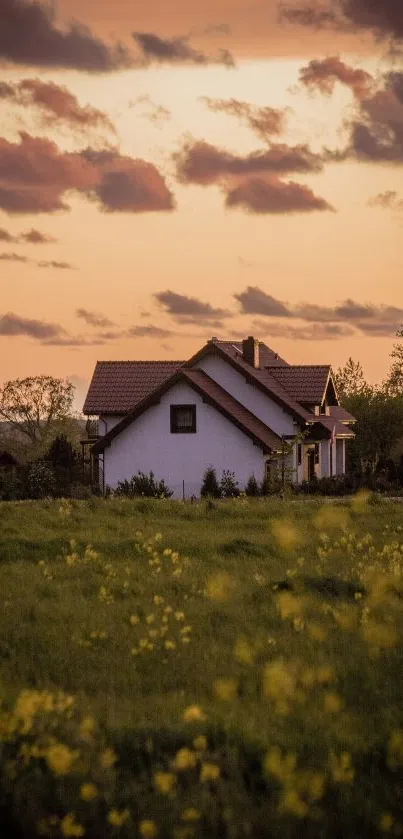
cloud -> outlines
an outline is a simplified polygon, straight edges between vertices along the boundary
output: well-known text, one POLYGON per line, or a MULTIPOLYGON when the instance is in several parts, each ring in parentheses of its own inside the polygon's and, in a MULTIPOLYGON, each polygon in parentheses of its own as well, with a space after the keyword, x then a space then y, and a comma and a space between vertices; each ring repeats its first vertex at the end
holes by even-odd
POLYGON ((85 309, 86 308, 78 308, 75 313, 78 318, 82 319, 89 325, 93 327, 104 328, 112 327, 114 324, 109 318, 105 316, 100 313, 85 309))
POLYGON ((29 261, 27 257, 21 255, 16 253, 6 253, 4 252, 0 254, 0 260, 2 261, 6 261, 22 263, 26 263, 29 261))
POLYGON ((386 209, 390 209, 399 211, 403 211, 403 199, 399 198, 398 193, 392 190, 390 190, 379 194, 369 199, 368 204, 372 207, 380 207, 386 209))
POLYGON ((356 98, 361 99, 369 94, 374 83, 373 77, 364 70, 351 67, 343 62, 337 55, 320 60, 312 60, 300 70, 299 76, 299 80, 301 84, 311 90, 317 90, 323 94, 328 95, 332 93, 337 82, 338 82, 350 88, 356 98))
POLYGON ((399 0, 328 0, 319 4, 315 2, 286 4, 281 7, 281 19, 309 28, 320 29, 327 28, 338 29, 342 31, 355 31, 359 29, 371 31, 376 37, 399 40, 403 38, 403 7, 399 0))
POLYGON ((2 228, 0 228, 0 242, 5 242, 8 244, 14 244, 18 242, 18 237, 16 237, 9 233, 6 229, 2 228))
POLYGON ((238 294, 234 295, 235 299, 240 303, 243 314, 256 314, 280 317, 290 317, 291 313, 288 305, 278 300, 265 292, 257 286, 248 286, 246 290, 238 294))
POLYGON ((360 102, 357 116, 351 127, 351 146, 353 154, 357 157, 375 162, 387 162, 397 164, 403 163, 403 73, 394 72, 393 74, 386 74, 383 79, 383 87, 377 90, 372 96, 365 98, 360 102))
POLYGON ((13 313, 8 313, 0 317, 0 336, 13 337, 27 336, 42 341, 55 339, 65 334, 65 331, 60 325, 38 320, 25 318, 13 313))
POLYGON ((257 178, 251 178, 227 192, 225 203, 228 208, 240 207, 254 214, 290 214, 296 212, 329 211, 335 210, 326 200, 316 196, 309 187, 293 182, 285 182, 275 178, 270 182, 257 178))
POLYGON ((58 240, 53 237, 43 233, 32 227, 30 230, 23 233, 19 236, 19 241, 34 245, 54 243, 58 240))
POLYGON ((176 320, 183 323, 193 323, 198 324, 202 321, 206 324, 217 325, 221 323, 222 319, 232 317, 229 311, 219 308, 215 308, 210 304, 193 297, 190 297, 167 290, 153 295, 157 301, 165 310, 170 315, 176 320))
POLYGON ((57 26, 55 15, 49 4, 28 0, 1 0, 0 9, 0 60, 19 65, 46 68, 61 68, 103 73, 130 66, 132 60, 128 51, 122 44, 108 44, 93 34, 90 29, 78 23, 74 23, 63 29, 57 26))
POLYGON ((86 131, 91 128, 104 129, 115 134, 115 129, 109 117, 102 111, 89 105, 84 106, 80 104, 76 96, 69 91, 65 86, 61 86, 51 82, 45 82, 38 79, 25 79, 17 83, 0 85, 0 99, 25 107, 32 107, 38 110, 43 124, 47 126, 57 127, 62 122, 75 130, 86 131))
POLYGON ((134 108, 141 104, 149 108, 140 115, 155 124, 164 123, 171 119, 172 114, 166 107, 154 103, 149 95, 142 95, 129 102, 129 107, 134 108))
POLYGON ((319 324, 304 326, 290 326, 290 324, 274 322, 267 323, 256 321, 252 325, 252 330, 258 333, 262 336, 275 337, 280 337, 291 340, 306 341, 336 340, 354 335, 354 331, 351 327, 341 325, 336 323, 330 324, 319 324))
POLYGON ((216 55, 209 55, 194 48, 190 45, 188 36, 184 36, 169 38, 163 38, 151 32, 132 32, 133 38, 140 50, 144 61, 147 65, 153 62, 168 64, 185 64, 189 63, 198 65, 219 64, 229 67, 234 67, 234 59, 228 50, 224 49, 220 49, 216 55))
POLYGON ((130 328, 127 332, 127 337, 138 337, 159 338, 163 339, 172 336, 172 331, 164 329, 151 325, 147 325, 143 326, 139 326, 130 328))
POLYGON ((277 109, 269 107, 259 107, 233 98, 229 100, 206 97, 200 97, 200 101, 204 103, 210 111, 225 114, 236 117, 243 122, 263 141, 267 141, 269 137, 281 134, 285 127, 286 109, 277 109))
POLYGON ((267 150, 261 150, 242 156, 212 145, 204 141, 193 141, 189 139, 185 141, 180 152, 174 154, 178 180, 182 183, 205 185, 217 183, 226 179, 254 175, 260 176, 269 173, 284 174, 288 172, 295 172, 304 173, 321 171, 323 167, 322 157, 311 151, 307 145, 290 146, 285 144, 274 144, 267 150))
POLYGON ((67 195, 74 191, 95 202, 106 212, 124 211, 131 212, 164 211, 175 209, 174 198, 163 177, 154 165, 141 160, 121 155, 118 150, 96 151, 90 148, 79 153, 62 152, 54 142, 44 138, 35 137, 23 132, 18 143, 0 137, 0 208, 11 214, 52 213, 69 209, 66 199, 67 195))
POLYGON ((49 260, 51 261, 42 260, 37 263, 37 266, 42 269, 47 269, 51 268, 61 270, 74 270, 74 266, 71 263, 63 261, 49 260))

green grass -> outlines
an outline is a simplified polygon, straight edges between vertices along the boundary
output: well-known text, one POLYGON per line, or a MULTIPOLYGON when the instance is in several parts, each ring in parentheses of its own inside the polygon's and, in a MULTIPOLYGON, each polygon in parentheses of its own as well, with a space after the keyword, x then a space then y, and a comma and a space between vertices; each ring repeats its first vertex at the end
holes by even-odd
POLYGON ((191 505, 167 501, 92 500, 85 502, 37 502, 0 504, 0 682, 3 698, 0 727, 0 827, 4 836, 158 836, 175 838, 265 836, 297 839, 396 836, 403 832, 403 719, 401 694, 403 602, 403 515, 399 504, 370 505, 364 497, 340 504, 297 501, 238 501, 191 505), (52 763, 50 750, 56 743, 68 748, 59 768, 52 763), (91 802, 79 793, 85 783, 95 785, 97 794, 91 802), (113 748, 117 761, 108 768, 102 766, 102 753, 113 748), (61 691, 75 700, 61 708, 53 698, 61 691), (82 720, 91 717, 95 731, 83 735, 82 720), (192 742, 201 735, 206 738, 206 750, 198 750, 192 742), (160 772, 173 785, 170 792, 161 789, 160 772))

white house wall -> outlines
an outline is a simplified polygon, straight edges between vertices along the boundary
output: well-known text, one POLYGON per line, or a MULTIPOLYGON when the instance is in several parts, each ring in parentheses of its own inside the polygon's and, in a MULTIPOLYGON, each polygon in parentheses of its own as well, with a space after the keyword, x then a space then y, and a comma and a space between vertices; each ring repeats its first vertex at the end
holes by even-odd
POLYGON ((118 482, 130 478, 139 471, 147 473, 153 471, 156 478, 163 479, 174 493, 174 497, 181 498, 184 480, 186 497, 193 495, 199 496, 203 475, 207 467, 214 466, 219 479, 224 469, 233 470, 242 490, 252 473, 259 482, 264 478, 264 456, 261 448, 255 445, 248 437, 210 405, 204 403, 201 396, 185 383, 179 383, 162 397, 159 405, 152 406, 113 440, 110 446, 105 449, 104 458, 105 485, 115 489, 118 482), (184 434, 170 434, 170 404, 196 404, 196 433, 184 434))
POLYGON ((292 416, 255 386, 248 383, 243 375, 233 368, 224 360, 214 355, 207 355, 197 363, 197 368, 203 370, 229 393, 247 408, 277 434, 294 435, 299 431, 293 423, 292 416))
POLYGON ((124 417, 124 415, 107 415, 105 416, 100 416, 99 421, 99 432, 100 436, 103 436, 118 424, 124 417))

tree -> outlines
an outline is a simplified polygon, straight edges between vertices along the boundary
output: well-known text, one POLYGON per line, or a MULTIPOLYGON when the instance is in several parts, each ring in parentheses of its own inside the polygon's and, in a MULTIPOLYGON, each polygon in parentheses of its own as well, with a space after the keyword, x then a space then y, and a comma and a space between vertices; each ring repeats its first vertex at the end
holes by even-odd
POLYGON ((214 498, 221 498, 221 491, 220 487, 218 483, 216 471, 213 467, 208 467, 205 472, 203 477, 203 481, 201 489, 201 497, 214 498))
POLYGON ((344 404, 344 400, 354 395, 365 393, 372 389, 366 381, 361 363, 355 361, 350 357, 342 368, 340 366, 334 374, 334 380, 340 401, 344 404))
POLYGON ((74 385, 67 381, 49 376, 42 375, 8 381, 0 391, 0 419, 8 423, 34 445, 42 443, 49 438, 49 433, 55 425, 65 420, 71 415, 74 392, 74 385))
POLYGON ((79 459, 78 454, 74 449, 71 443, 67 438, 65 434, 59 434, 52 442, 48 450, 44 456, 44 460, 51 462, 54 468, 71 469, 77 465, 79 459))
MULTIPOLYGON (((387 381, 385 383, 385 387, 390 394, 403 397, 403 340, 400 340, 399 343, 394 344, 391 354, 392 361, 387 381)), ((403 329, 402 327, 396 334, 399 339, 403 339, 403 329)))

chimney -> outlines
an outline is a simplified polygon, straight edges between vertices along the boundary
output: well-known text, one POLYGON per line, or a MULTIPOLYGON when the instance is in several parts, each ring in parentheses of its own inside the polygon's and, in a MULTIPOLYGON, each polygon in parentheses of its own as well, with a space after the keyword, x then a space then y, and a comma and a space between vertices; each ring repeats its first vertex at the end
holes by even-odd
POLYGON ((260 368, 259 347, 259 341, 252 336, 250 336, 246 339, 242 341, 242 349, 243 359, 249 364, 256 369, 260 368))

